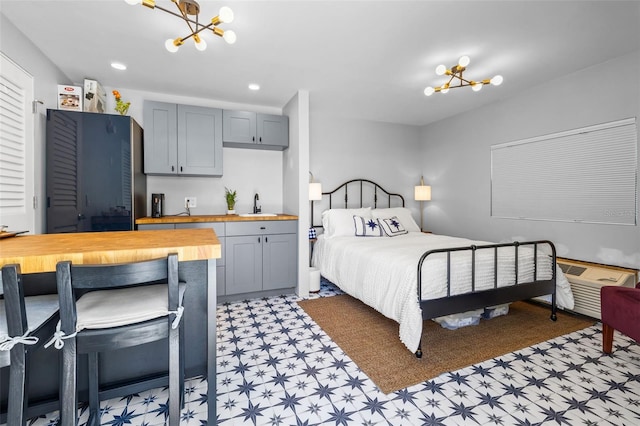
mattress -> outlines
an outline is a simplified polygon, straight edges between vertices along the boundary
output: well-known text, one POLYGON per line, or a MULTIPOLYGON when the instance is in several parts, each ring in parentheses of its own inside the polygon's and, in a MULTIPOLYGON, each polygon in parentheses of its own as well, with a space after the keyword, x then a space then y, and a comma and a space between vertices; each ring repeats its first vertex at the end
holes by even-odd
MULTIPOLYGON (((320 235, 313 249, 312 265, 319 268, 322 275, 352 296, 357 298, 387 317, 399 323, 399 338, 411 352, 415 352, 419 346, 422 329, 422 314, 417 296, 417 265, 421 255, 427 251, 437 249, 492 244, 487 242, 440 235, 410 232, 404 235, 377 238, 342 236, 327 238, 320 235)), ((446 254, 442 253, 428 256, 422 268, 422 300, 447 297, 446 273, 446 254)), ((471 292, 471 252, 457 252, 451 254, 451 295, 471 292)), ((493 250, 476 250, 475 291, 494 288, 494 271, 493 250)), ((515 251, 512 246, 498 249, 498 287, 515 284, 515 272, 514 267, 515 251)), ((533 248, 520 246, 518 250, 518 283, 533 281, 533 248)), ((556 264, 557 272, 557 306, 570 309, 574 306, 570 286, 556 264)), ((537 279, 551 279, 551 258, 539 246, 537 255, 538 261, 537 279)))

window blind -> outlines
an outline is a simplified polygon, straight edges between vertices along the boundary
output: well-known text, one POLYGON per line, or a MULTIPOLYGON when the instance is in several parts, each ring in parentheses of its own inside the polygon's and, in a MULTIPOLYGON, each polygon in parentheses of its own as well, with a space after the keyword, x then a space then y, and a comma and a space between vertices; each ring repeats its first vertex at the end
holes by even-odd
POLYGON ((25 101, 25 91, 4 76, 0 76, 0 204, 0 213, 5 214, 20 214, 26 212, 25 188, 26 182, 26 150, 24 105, 25 101))
POLYGON ((632 225, 637 224, 637 130, 635 118, 612 122, 538 137, 491 146, 491 217, 504 218, 632 225))

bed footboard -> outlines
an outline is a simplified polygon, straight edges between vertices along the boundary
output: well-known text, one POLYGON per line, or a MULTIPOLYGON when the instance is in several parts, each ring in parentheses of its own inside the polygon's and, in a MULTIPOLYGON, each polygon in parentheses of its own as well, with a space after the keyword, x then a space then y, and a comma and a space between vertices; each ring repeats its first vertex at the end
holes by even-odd
MULTIPOLYGON (((423 320, 442 316, 531 298, 544 295, 551 294, 551 320, 557 321, 556 290, 556 254, 555 247, 552 242, 545 240, 482 245, 432 250, 425 252, 421 257, 417 266, 417 294, 422 312, 423 320), (440 253, 444 253, 446 257, 446 276, 447 296, 435 299, 422 299, 422 268, 428 257, 440 253), (466 293, 451 295, 451 255, 456 252, 469 252, 471 256, 471 291, 466 293), (489 289, 476 290, 476 274, 477 260, 476 253, 480 250, 487 250, 493 252, 493 287, 489 289), (498 257, 498 249, 513 247, 514 253, 514 285, 498 287, 498 262, 505 262, 498 257), (532 251, 533 273, 533 281, 519 282, 519 256, 522 247, 529 247, 532 251), (539 279, 539 246, 547 246, 550 250, 551 279, 539 279)), ((415 354, 417 358, 422 358, 421 341, 415 354)))

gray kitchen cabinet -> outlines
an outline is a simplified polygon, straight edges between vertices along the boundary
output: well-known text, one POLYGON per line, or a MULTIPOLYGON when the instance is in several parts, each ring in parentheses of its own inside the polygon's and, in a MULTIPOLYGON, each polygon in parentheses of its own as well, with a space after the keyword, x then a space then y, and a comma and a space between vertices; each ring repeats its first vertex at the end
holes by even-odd
POLYGON ((222 152, 222 110, 213 108, 175 104, 145 100, 143 109, 144 127, 144 174, 153 175, 221 176, 223 171, 222 152))
POLYGON ((281 116, 243 111, 223 110, 223 146, 228 147, 271 150, 283 150, 289 147, 288 116, 281 116))
POLYGON ((282 289, 295 287, 297 278, 297 221, 252 221, 250 222, 226 222, 226 245, 225 249, 226 263, 225 294, 230 295, 282 289))
POLYGON ((297 241, 296 234, 273 234, 264 236, 263 250, 262 287, 263 290, 271 290, 285 288, 295 286, 297 281, 297 241))
POLYGON ((175 229, 175 224, 168 223, 166 224, 143 224, 137 225, 137 229, 140 230, 152 230, 171 229, 175 229))
POLYGON ((225 248, 226 244, 225 231, 225 222, 193 222, 191 223, 176 223, 174 228, 179 229, 208 228, 213 228, 214 231, 222 247, 220 259, 216 259, 216 292, 217 296, 225 296, 225 275, 226 277, 225 268, 225 248))

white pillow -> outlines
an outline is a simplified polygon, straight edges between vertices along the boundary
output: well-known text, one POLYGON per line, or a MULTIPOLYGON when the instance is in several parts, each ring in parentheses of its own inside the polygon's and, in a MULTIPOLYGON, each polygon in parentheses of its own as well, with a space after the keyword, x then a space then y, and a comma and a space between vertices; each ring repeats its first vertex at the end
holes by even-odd
POLYGON ((380 219, 390 218, 396 216, 406 231, 411 232, 421 232, 420 227, 416 223, 413 218, 411 212, 408 208, 400 207, 395 208, 375 209, 374 208, 371 212, 372 217, 380 219))
POLYGON ((367 218, 360 216, 354 215, 353 219, 355 227, 355 236, 374 237, 379 237, 383 236, 382 228, 380 224, 378 220, 379 219, 367 218))
POLYGON ((371 207, 366 208, 352 209, 335 209, 325 210, 322 214, 322 223, 323 225, 325 238, 329 238, 337 236, 354 236, 354 224, 353 217, 354 215, 366 218, 371 218, 371 207))
POLYGON ((392 218, 379 219, 379 223, 381 226, 385 234, 389 237, 400 235, 407 234, 407 230, 403 226, 402 224, 396 216, 390 217, 392 218))

